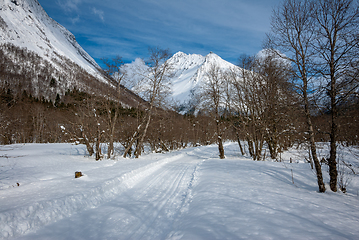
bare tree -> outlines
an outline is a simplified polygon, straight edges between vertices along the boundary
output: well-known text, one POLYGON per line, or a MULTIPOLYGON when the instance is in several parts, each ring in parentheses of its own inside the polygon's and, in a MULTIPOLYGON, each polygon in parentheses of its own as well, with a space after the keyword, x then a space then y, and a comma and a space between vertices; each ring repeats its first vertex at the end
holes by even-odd
POLYGON ((92 96, 84 95, 87 97, 80 97, 79 101, 75 101, 75 106, 73 110, 74 117, 75 121, 73 122, 69 120, 70 125, 72 126, 72 130, 68 129, 67 132, 75 140, 86 145, 87 150, 90 156, 95 155, 96 160, 100 160, 102 158, 101 147, 101 141, 103 140, 103 136, 105 124, 103 122, 102 111, 100 107, 100 99, 96 99, 96 96, 92 96))
POLYGON ((242 55, 239 60, 239 64, 240 68, 239 71, 232 70, 231 75, 232 77, 231 84, 233 88, 233 98, 232 105, 239 118, 237 122, 240 126, 235 126, 237 130, 241 127, 248 145, 248 150, 251 157, 255 160, 262 160, 262 149, 264 141, 264 123, 262 117, 264 113, 264 103, 262 93, 263 82, 256 71, 257 65, 255 57, 244 55, 242 55))
POLYGON ((313 31, 313 26, 315 26, 315 20, 313 17, 315 13, 315 6, 313 1, 307 0, 285 0, 281 6, 276 10, 274 10, 271 22, 271 34, 267 35, 268 47, 271 48, 276 55, 285 59, 292 63, 294 76, 298 79, 297 86, 303 100, 304 106, 304 111, 308 128, 308 140, 317 175, 317 179, 319 188, 319 192, 325 192, 325 186, 323 180, 321 166, 317 156, 314 134, 314 130, 311 117, 308 92, 315 89, 309 89, 309 84, 312 78, 316 74, 313 70, 313 57, 315 53, 312 44, 315 40, 315 35, 313 31))
POLYGON ((141 154, 143 150, 143 145, 153 114, 157 107, 165 106, 165 99, 169 92, 169 82, 172 70, 171 65, 168 61, 170 54, 168 49, 161 49, 157 47, 155 48, 149 48, 149 57, 147 61, 148 71, 141 74, 140 82, 136 84, 136 88, 135 91, 140 94, 148 101, 148 105, 146 107, 145 116, 138 126, 138 127, 131 140, 123 156, 126 157, 130 149, 135 141, 137 141, 135 153, 135 157, 138 158, 141 154))
POLYGON ((234 133, 242 155, 245 155, 245 152, 241 142, 241 135, 243 135, 244 129, 243 118, 241 110, 239 110, 240 103, 239 99, 241 98, 241 91, 240 87, 242 80, 240 76, 239 72, 237 68, 231 68, 224 72, 225 85, 224 89, 225 93, 225 102, 226 117, 230 119, 231 127, 234 133))
POLYGON ((358 47, 359 49, 359 31, 358 27, 359 23, 359 11, 358 2, 353 0, 321 0, 316 2, 317 7, 315 12, 316 28, 316 41, 315 46, 321 65, 321 75, 328 80, 324 90, 328 93, 330 100, 330 106, 329 108, 331 116, 330 141, 330 156, 328 160, 330 180, 330 187, 332 191, 337 192, 337 180, 338 176, 336 159, 337 155, 336 147, 338 135, 338 105, 350 95, 354 90, 358 88, 357 81, 353 87, 353 83, 358 79, 352 78, 348 74, 352 69, 352 63, 357 62, 359 54, 358 47))
POLYGON ((121 92, 121 86, 122 82, 125 77, 125 73, 122 67, 124 63, 119 55, 111 60, 107 59, 102 59, 106 67, 104 70, 107 75, 116 82, 117 86, 117 96, 108 95, 106 100, 103 104, 106 112, 107 118, 108 135, 109 137, 108 147, 107 158, 110 158, 114 153, 114 137, 116 130, 116 124, 118 123, 118 119, 120 115, 120 110, 121 106, 120 102, 121 92))
POLYGON ((287 141, 292 133, 293 125, 295 121, 293 116, 296 108, 294 96, 295 92, 291 83, 291 70, 289 64, 282 59, 272 55, 271 51, 263 50, 261 56, 257 57, 255 64, 256 65, 255 70, 259 88, 258 101, 263 101, 262 122, 264 129, 264 137, 270 152, 270 157, 273 159, 278 160, 278 153, 292 144, 288 141, 287 141))
POLYGON ((222 94, 225 90, 225 81, 224 74, 220 68, 216 65, 212 65, 206 75, 206 80, 201 90, 200 95, 202 102, 202 107, 209 112, 213 119, 216 125, 216 134, 219 153, 220 160, 225 158, 223 144, 223 140, 222 138, 224 130, 223 128, 222 119, 225 106, 225 96, 222 94))
POLYGON ((39 143, 43 142, 44 129, 46 124, 46 119, 44 106, 43 106, 40 104, 34 104, 31 106, 31 118, 33 133, 32 132, 33 142, 35 143, 39 143))

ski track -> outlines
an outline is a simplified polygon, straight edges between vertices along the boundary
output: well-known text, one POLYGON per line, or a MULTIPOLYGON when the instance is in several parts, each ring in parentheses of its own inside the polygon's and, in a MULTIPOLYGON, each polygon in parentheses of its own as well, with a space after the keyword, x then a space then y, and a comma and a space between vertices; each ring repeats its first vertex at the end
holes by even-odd
POLYGON ((24 206, 5 213, 0 213, 0 227, 1 231, 0 238, 20 237, 22 239, 46 239, 46 231, 61 231, 62 222, 72 223, 66 227, 67 235, 59 234, 64 240, 76 236, 81 239, 80 229, 88 228, 92 232, 93 239, 106 239, 106 237, 121 236, 120 239, 163 239, 170 234, 170 230, 178 216, 186 211, 188 205, 191 200, 191 191, 197 175, 198 167, 204 160, 198 160, 187 153, 166 158, 126 173, 114 179, 107 181, 100 186, 87 192, 67 196, 52 200, 39 202, 28 206, 24 206), (104 233, 87 221, 85 226, 78 226, 82 214, 88 215, 87 218, 97 219, 91 223, 96 225, 100 222, 115 221, 121 221, 115 233, 104 233), (108 208, 108 210, 98 212, 110 212, 109 216, 97 216, 96 208, 108 208), (134 209, 124 209, 129 207, 129 201, 134 209))
POLYGON ((174 222, 183 210, 183 208, 190 198, 191 197, 190 192, 194 179, 193 177, 197 169, 197 165, 199 161, 188 162, 184 163, 183 161, 176 161, 168 164, 145 180, 144 179, 145 185, 140 185, 133 190, 133 196, 131 199, 137 202, 143 202, 145 210, 140 212, 147 212, 147 214, 130 230, 121 234, 129 233, 129 235, 124 238, 136 239, 162 239, 167 236, 172 227, 174 222))
MULTIPOLYGON (((132 188, 142 180, 153 174, 165 165, 182 157, 183 153, 179 155, 175 156, 158 161, 139 168, 123 174, 120 176, 108 181, 97 187, 87 192, 79 193, 75 195, 70 195, 51 200, 47 200, 34 203, 30 205, 20 207, 4 213, 0 213, 0 238, 5 239, 11 237, 16 237, 37 230, 43 226, 59 220, 65 218, 69 217, 74 214, 88 209, 95 208, 108 201, 112 200, 125 191, 132 188)), ((161 179, 157 177, 157 183, 161 179)))

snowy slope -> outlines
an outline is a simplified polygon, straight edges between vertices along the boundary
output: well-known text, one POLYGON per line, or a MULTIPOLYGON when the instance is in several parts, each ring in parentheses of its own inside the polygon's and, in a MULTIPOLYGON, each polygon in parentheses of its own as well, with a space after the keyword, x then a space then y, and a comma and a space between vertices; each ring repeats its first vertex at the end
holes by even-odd
MULTIPOLYGON (((87 72, 105 82, 107 82, 96 69, 99 67, 92 57, 78 44, 73 34, 48 16, 37 0, 0 0, 0 43, 11 43, 19 47, 26 48, 31 51, 33 51, 45 59, 53 63, 53 59, 56 59, 61 62, 60 56, 64 56, 74 62, 81 67, 87 72)), ((55 63, 54 67, 58 67, 55 63)))
MULTIPOLYGON (((240 156, 237 143, 225 143, 226 159, 218 159, 218 150, 216 145, 186 149, 165 154, 150 154, 137 159, 123 159, 96 161, 92 158, 84 157, 86 151, 84 145, 60 144, 21 144, 0 146, 0 238, 7 239, 179 239, 356 239, 359 234, 359 199, 357 193, 359 189, 359 175, 349 175, 351 181, 346 194, 329 192, 318 194, 315 175, 309 164, 303 161, 303 150, 294 148, 282 154, 283 162, 253 161, 248 157, 240 156), (74 171, 82 171, 85 175, 79 179, 74 178, 74 171)), ((340 153, 358 171, 359 164, 354 154, 359 154, 358 149, 340 149, 340 153)), ((318 153, 324 155, 328 153, 327 145, 321 145, 318 153)), ((328 174, 324 172, 325 181, 328 182, 328 174)))
POLYGON ((173 90, 172 96, 177 102, 183 103, 189 100, 191 90, 195 89, 198 84, 199 84, 201 80, 199 76, 201 66, 206 62, 206 58, 201 55, 195 54, 186 54, 182 52, 178 52, 171 57, 169 61, 173 68, 174 75, 171 81, 172 85, 172 92, 173 90))

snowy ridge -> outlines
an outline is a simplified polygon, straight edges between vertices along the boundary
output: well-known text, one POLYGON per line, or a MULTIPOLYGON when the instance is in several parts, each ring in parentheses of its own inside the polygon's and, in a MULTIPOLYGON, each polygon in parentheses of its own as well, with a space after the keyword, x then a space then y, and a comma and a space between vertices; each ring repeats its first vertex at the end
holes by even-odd
POLYGON ((2 0, 0 4, 0 43, 11 43, 19 47, 25 48, 36 53, 52 63, 57 69, 62 68, 52 60, 55 59, 61 62, 60 56, 68 58, 84 69, 92 75, 107 83, 98 71, 99 67, 92 57, 78 44, 73 34, 61 25, 48 16, 37 0, 2 0))
MULTIPOLYGON (((80 192, 77 194, 69 195, 46 201, 42 201, 26 206, 16 208, 10 211, 0 213, 0 230, 1 228, 0 238, 6 238, 20 236, 55 221, 68 217, 77 212, 96 207, 105 202, 113 199, 119 194, 127 189, 134 187, 139 182, 166 164, 176 160, 184 156, 180 154, 147 165, 123 174, 116 178, 107 181, 97 187, 90 189, 86 192, 80 192)), ((86 179, 86 175, 82 178, 78 179, 79 181, 86 179)))

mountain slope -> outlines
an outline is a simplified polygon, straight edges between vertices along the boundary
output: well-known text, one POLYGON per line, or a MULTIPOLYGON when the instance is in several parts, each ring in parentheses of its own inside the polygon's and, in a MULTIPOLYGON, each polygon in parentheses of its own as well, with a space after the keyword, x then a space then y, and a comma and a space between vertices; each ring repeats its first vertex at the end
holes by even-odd
MULTIPOLYGON (((118 83, 109 78, 104 75, 95 61, 77 42, 73 34, 48 16, 37 0, 0 0, 0 88, 5 89, 10 89, 13 93, 18 95, 25 91, 35 97, 53 100, 58 96, 62 97, 68 90, 77 89, 91 94, 117 96, 118 83)), ((120 85, 121 91, 121 96, 120 100, 124 106, 135 107, 143 100, 132 92, 120 85)))
MULTIPOLYGON (((1 24, 0 33, 0 43, 11 43, 19 47, 22 47, 34 52, 51 62, 55 59, 60 61, 62 56, 69 58, 78 65, 94 76, 99 77, 100 75, 97 70, 99 67, 92 57, 86 52, 82 48, 76 41, 74 35, 47 15, 47 14, 38 2, 37 0, 1 0, 0 8, 1 14, 0 20, 1 24)), ((101 76, 99 79, 104 80, 101 76)))

